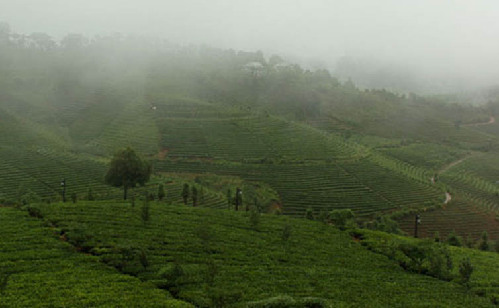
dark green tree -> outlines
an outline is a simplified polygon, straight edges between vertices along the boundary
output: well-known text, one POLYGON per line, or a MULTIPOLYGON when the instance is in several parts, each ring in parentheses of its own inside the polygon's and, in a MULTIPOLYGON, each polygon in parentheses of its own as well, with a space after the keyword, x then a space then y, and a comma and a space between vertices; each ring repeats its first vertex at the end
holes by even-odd
POLYGON ((466 258, 462 260, 459 266, 459 272, 461 280, 461 283, 467 286, 469 286, 469 282, 474 269, 469 259, 470 258, 466 258))
POLYGON ((141 210, 141 217, 144 223, 148 222, 150 218, 150 210, 149 201, 147 197, 148 196, 146 196, 143 203, 141 210))
POLYGON ((487 251, 489 250, 488 235, 488 234, 485 230, 482 234, 481 241, 479 247, 480 250, 487 251))
POLYGON ((240 188, 236 188, 235 203, 235 210, 238 211, 240 204, 242 207, 242 190, 240 188))
POLYGON ((181 194, 181 195, 183 199, 184 205, 187 205, 187 203, 189 196, 189 185, 186 183, 184 183, 183 188, 181 194))
POLYGON ((159 201, 162 201, 165 197, 166 196, 163 184, 159 184, 158 189, 158 191, 157 196, 159 201))
POLYGON ((192 195, 193 207, 196 207, 198 202, 198 191, 196 186, 192 186, 192 195))
POLYGON ((127 198, 127 192, 129 188, 137 187, 137 184, 144 185, 149 180, 151 173, 151 165, 138 156, 132 148, 128 147, 115 153, 111 161, 109 169, 105 177, 105 181, 106 183, 115 187, 123 187, 125 201, 127 198))

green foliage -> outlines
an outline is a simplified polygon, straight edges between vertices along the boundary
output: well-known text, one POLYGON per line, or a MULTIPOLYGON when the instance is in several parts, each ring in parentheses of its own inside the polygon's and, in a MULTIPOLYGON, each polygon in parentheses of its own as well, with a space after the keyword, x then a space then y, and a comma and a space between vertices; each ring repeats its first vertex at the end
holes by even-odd
POLYGON ((105 176, 105 182, 116 187, 123 187, 124 191, 124 198, 126 201, 127 195, 127 190, 134 187, 138 184, 143 185, 149 180, 152 171, 151 166, 149 163, 143 160, 136 154, 134 150, 128 147, 115 153, 110 163, 110 167, 105 176))
POLYGON ((163 184, 159 184, 158 189, 157 196, 159 201, 162 201, 166 195, 165 193, 164 186, 163 184))
POLYGON ((441 241, 439 232, 437 230, 434 234, 433 240, 438 243, 441 241))
POLYGON ((93 194, 92 188, 89 186, 87 190, 87 200, 90 201, 94 201, 95 199, 94 195, 93 194))
POLYGON ((485 230, 482 234, 481 239, 481 241, 479 245, 479 249, 484 251, 488 251, 490 247, 489 248, 488 238, 488 234, 485 230))
POLYGON ((144 223, 147 223, 150 219, 150 207, 148 198, 146 197, 143 202, 141 209, 141 218, 144 223))
POLYGON ((290 224, 285 224, 282 230, 281 239, 286 242, 287 241, 288 241, 292 234, 292 225, 290 224))
POLYGON ((173 262, 164 267, 159 270, 158 275, 163 281, 160 287, 166 288, 174 296, 178 296, 182 283, 182 279, 185 274, 183 267, 177 262, 173 262))
POLYGON ((305 218, 310 220, 314 220, 314 213, 312 208, 308 207, 305 212, 305 218))
POLYGON ((73 203, 76 203, 78 198, 76 191, 75 193, 74 191, 71 195, 71 199, 73 203))
MULTIPOLYGON (((27 212, 12 208, 0 207, 0 231, 4 237, 1 242, 2 250, 0 257, 0 307, 38 307, 42 306, 59 307, 86 307, 121 306, 138 307, 148 303, 166 307, 193 307, 188 304, 179 300, 174 302, 165 291, 152 288, 134 277, 123 274, 98 261, 95 257, 72 248, 68 243, 55 237, 53 228, 45 226, 46 222, 30 218, 27 212), (116 294, 121 295, 117 299, 116 294)), ((79 202, 68 206, 78 206, 84 202, 79 202)), ((71 229, 64 236, 71 236, 71 229)))
POLYGON ((321 298, 312 298, 314 297, 298 299, 298 301, 290 296, 284 295, 282 296, 274 297, 267 299, 247 303, 246 307, 250 308, 289 308, 287 307, 296 308, 300 308, 304 307, 313 308, 321 308, 330 307, 326 300, 321 298))
POLYGON ((456 235, 454 231, 447 236, 446 243, 453 246, 457 246, 459 247, 463 245, 462 240, 462 239, 460 236, 456 235))
POLYGON ((343 230, 348 226, 350 226, 353 224, 355 215, 354 214, 350 209, 342 209, 340 210, 334 210, 329 213, 329 218, 332 223, 337 227, 343 230))
POLYGON ((249 221, 252 228, 256 230, 257 229, 260 222, 260 216, 261 214, 255 209, 253 210, 251 210, 249 214, 249 221))
POLYGON ((184 204, 185 205, 187 205, 187 203, 189 196, 189 184, 185 183, 184 182, 183 188, 181 194, 184 204))
MULTIPOLYGON (((129 208, 123 211, 123 203, 81 202, 75 205, 63 204, 39 205, 46 220, 58 222, 70 231, 80 225, 93 236, 88 242, 93 244, 92 252, 96 258, 119 269, 124 273, 136 276, 198 306, 209 306, 218 301, 243 306, 248 302, 286 294, 299 302, 304 295, 322 298, 332 305, 384 306, 403 305, 423 300, 430 305, 457 305, 479 306, 483 299, 464 293, 461 287, 454 284, 407 273, 396 266, 399 262, 374 253, 355 243, 350 235, 307 219, 295 219, 285 216, 261 215, 257 233, 248 227, 248 214, 197 207, 173 206, 166 207, 160 203, 150 203, 155 217, 144 229, 140 216, 140 209, 129 208), (292 226, 292 240, 282 241, 281 236, 286 225, 292 226), (363 289, 366 296, 358 297, 358 288, 344 288, 345 280, 363 289), (147 258, 150 263, 145 269, 140 260, 140 249, 147 251, 147 258), (171 274, 174 263, 175 259, 182 274, 171 274), (394 285, 401 292, 386 292, 394 285), (121 248, 127 248, 128 254, 123 254, 121 248), (347 277, 342 280, 330 277, 347 277), (207 236, 202 233, 208 229, 207 236)), ((423 264, 424 268, 431 268, 430 264, 446 264, 445 256, 435 261, 426 260, 423 264)))
POLYGON ((192 192, 191 196, 192 196, 193 207, 196 207, 198 203, 198 192, 197 187, 193 185, 192 188, 192 192))
POLYGON ((43 218, 43 215, 40 209, 41 208, 39 208, 35 206, 31 205, 27 207, 28 212, 31 217, 40 218, 40 219, 43 218))
POLYGON ((460 282, 465 285, 469 286, 469 282, 474 269, 469 258, 465 258, 459 263, 459 268, 460 282))
POLYGON ((150 264, 150 263, 148 259, 146 251, 143 249, 141 249, 139 253, 139 260, 144 269, 148 269, 147 268, 150 264))

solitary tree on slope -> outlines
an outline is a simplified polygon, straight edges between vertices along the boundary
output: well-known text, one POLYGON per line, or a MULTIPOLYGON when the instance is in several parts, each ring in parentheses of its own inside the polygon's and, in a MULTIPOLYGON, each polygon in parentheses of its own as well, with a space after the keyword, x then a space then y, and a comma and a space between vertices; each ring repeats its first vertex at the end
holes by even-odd
POLYGON ((132 148, 128 147, 115 153, 111 161, 110 166, 105 177, 105 182, 115 187, 123 187, 125 201, 127 198, 127 192, 129 188, 134 188, 138 184, 143 186, 149 179, 151 174, 151 165, 138 156, 132 148))

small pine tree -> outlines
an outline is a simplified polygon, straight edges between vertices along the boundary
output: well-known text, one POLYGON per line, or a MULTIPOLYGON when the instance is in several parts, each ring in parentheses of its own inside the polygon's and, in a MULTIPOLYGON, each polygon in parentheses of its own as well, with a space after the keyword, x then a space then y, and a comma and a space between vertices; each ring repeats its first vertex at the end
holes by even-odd
POLYGON ((434 234, 434 241, 438 243, 439 241, 440 243, 440 236, 438 231, 437 230, 434 234))
POLYGON ((141 209, 141 217, 144 223, 148 222, 150 218, 149 205, 149 201, 147 197, 148 196, 146 196, 141 209))
POLYGON ((469 282, 474 269, 471 263, 469 258, 464 258, 461 262, 459 266, 459 272, 461 280, 461 283, 464 285, 469 286, 469 282))
POLYGON ((489 250, 488 235, 488 234, 485 230, 482 234, 481 241, 479 247, 480 250, 487 251, 489 250))
POLYGON ((166 196, 163 184, 159 184, 158 189, 157 197, 159 201, 162 201, 165 197, 166 196))
POLYGON ((184 183, 183 188, 181 194, 181 195, 183 199, 184 205, 187 205, 187 203, 189 196, 189 185, 186 183, 184 183))
POLYGON ((193 186, 192 189, 192 195, 193 207, 196 207, 198 202, 198 191, 196 186, 193 186))
POLYGON ((281 237, 283 241, 288 241, 292 233, 292 226, 290 224, 286 224, 283 229, 281 237))

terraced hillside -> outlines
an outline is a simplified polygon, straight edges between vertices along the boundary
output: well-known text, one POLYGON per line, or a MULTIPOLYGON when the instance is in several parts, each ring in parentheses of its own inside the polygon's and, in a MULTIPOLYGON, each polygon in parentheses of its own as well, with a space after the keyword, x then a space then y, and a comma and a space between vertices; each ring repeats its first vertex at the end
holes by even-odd
POLYGON ((0 231, 1 235, 0 246, 0 307, 38 307, 42 306, 61 307, 102 307, 107 306, 120 307, 140 307, 147 301, 149 307, 192 307, 186 303, 173 299, 168 292, 154 288, 149 283, 145 283, 134 277, 121 274, 113 268, 99 262, 98 258, 80 253, 69 244, 58 239, 53 230, 47 227, 43 222, 28 216, 28 212, 10 208, 0 207, 0 231))
MULTIPOLYGON (((419 213, 421 219, 421 223, 418 227, 418 233, 420 237, 426 237, 433 238, 437 231, 441 239, 445 239, 453 232, 461 236, 465 239, 469 236, 475 242, 479 240, 484 230, 487 231, 491 239, 495 240, 499 239, 499 222, 495 214, 489 211, 483 207, 465 199, 460 199, 456 196, 453 196, 453 200, 442 208, 434 210, 419 213)), ((399 221, 400 228, 409 235, 414 235, 415 216, 411 215, 405 217, 399 221)))
POLYGON ((36 205, 46 221, 54 223, 67 240, 96 256, 100 261, 118 268, 158 287, 168 289, 181 299, 202 307, 221 303, 242 304, 249 301, 263 300, 277 296, 287 295, 296 299, 333 305, 362 306, 430 306, 441 305, 470 307, 489 306, 489 300, 474 295, 458 284, 406 272, 385 257, 371 252, 352 240, 350 236, 332 227, 317 222, 272 215, 262 215, 256 220, 249 215, 235 212, 150 203, 150 219, 143 222, 140 206, 132 207, 127 203, 84 202, 76 204, 36 205), (137 251, 124 263, 123 255, 125 251, 137 251), (147 265, 142 261, 146 255, 147 265))

